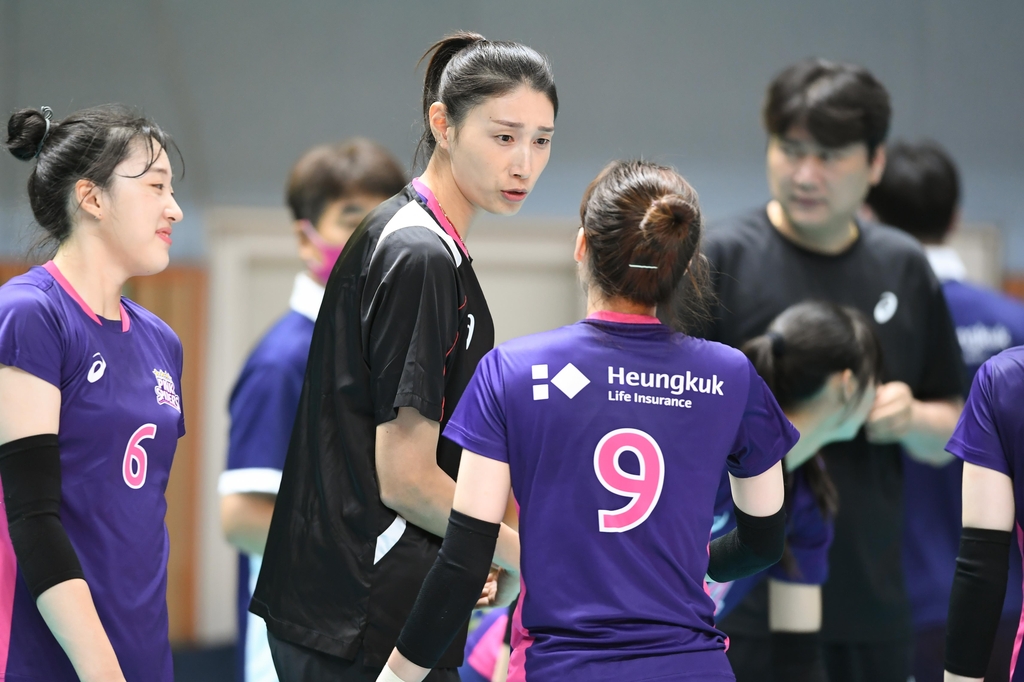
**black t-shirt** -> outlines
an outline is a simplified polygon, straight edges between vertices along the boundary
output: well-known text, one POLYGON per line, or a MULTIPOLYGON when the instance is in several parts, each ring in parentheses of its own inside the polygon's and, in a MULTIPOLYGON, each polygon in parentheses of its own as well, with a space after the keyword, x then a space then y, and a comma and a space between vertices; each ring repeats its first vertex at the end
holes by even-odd
MULTIPOLYGON (((962 395, 963 370, 959 346, 942 291, 918 243, 904 233, 882 225, 859 223, 859 237, 845 252, 832 256, 811 252, 794 244, 771 225, 764 207, 724 222, 709 230, 703 249, 711 264, 713 286, 718 298, 712 320, 699 335, 737 347, 765 331, 769 323, 788 306, 808 300, 825 300, 857 308, 872 320, 881 344, 884 367, 883 381, 905 381, 919 400, 953 399, 962 395)), ((823 639, 831 641, 877 641, 910 636, 912 628, 902 569, 903 497, 901 450, 899 444, 877 445, 868 443, 862 431, 855 440, 826 446, 822 451, 840 497, 827 581, 823 588, 823 639)), ((761 634, 768 631, 763 609, 756 609, 758 617, 745 617, 743 605, 725 621, 739 634, 761 634)))
MULTIPOLYGON (((375 463, 375 427, 396 417, 399 407, 413 407, 425 417, 445 425, 482 356, 494 346, 493 322, 467 254, 445 218, 432 212, 425 198, 411 185, 370 213, 354 234, 329 279, 314 333, 302 394, 251 610, 266 620, 269 632, 280 639, 350 660, 362 649, 366 665, 383 667, 443 540, 404 520, 381 502, 375 463)), ((452 479, 456 478, 462 449, 442 436, 437 445, 437 463, 452 479)), ((439 667, 456 667, 462 663, 465 629, 439 663, 439 667)))

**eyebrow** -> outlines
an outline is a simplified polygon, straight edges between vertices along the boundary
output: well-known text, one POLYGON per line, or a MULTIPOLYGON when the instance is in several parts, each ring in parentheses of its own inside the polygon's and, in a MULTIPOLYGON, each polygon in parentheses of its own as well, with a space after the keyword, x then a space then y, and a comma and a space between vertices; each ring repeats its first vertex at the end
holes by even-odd
POLYGON ((163 168, 151 167, 147 172, 158 173, 166 176, 170 175, 169 171, 163 168))
MULTIPOLYGON (((524 123, 492 119, 492 122, 501 126, 516 129, 521 129, 525 127, 524 123)), ((554 131, 554 127, 538 126, 538 130, 549 133, 554 131)))

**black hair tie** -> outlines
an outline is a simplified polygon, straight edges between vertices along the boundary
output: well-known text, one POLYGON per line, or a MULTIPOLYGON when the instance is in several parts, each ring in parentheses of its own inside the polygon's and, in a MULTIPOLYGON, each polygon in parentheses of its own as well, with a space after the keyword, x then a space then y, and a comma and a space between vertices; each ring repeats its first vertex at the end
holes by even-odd
POLYGON ((50 133, 51 127, 51 120, 53 116, 53 113, 51 108, 47 106, 43 106, 39 109, 45 121, 46 129, 38 145, 35 157, 38 157, 42 151, 43 145, 50 133))
POLYGON ((785 345, 785 340, 782 334, 776 331, 770 331, 765 334, 771 342, 771 348, 773 356, 778 357, 784 354, 786 346, 785 345))

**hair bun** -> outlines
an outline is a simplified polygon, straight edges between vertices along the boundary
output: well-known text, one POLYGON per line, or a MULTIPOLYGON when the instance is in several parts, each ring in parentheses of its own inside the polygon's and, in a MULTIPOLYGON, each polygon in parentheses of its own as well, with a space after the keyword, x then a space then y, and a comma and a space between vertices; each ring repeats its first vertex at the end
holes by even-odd
POLYGON ((8 122, 5 146, 11 154, 20 160, 29 161, 35 158, 48 129, 47 122, 43 112, 37 109, 22 109, 15 112, 10 118, 8 122))
POLYGON ((700 223, 700 212, 695 195, 691 198, 676 194, 666 194, 653 200, 644 215, 639 227, 641 231, 648 233, 649 237, 657 242, 667 239, 685 239, 694 223, 700 223))

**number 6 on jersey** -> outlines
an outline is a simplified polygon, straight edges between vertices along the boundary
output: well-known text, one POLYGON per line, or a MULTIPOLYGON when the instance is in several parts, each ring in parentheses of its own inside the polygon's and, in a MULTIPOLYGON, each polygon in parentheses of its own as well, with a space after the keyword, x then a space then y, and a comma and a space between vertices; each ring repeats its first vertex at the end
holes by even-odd
POLYGON ((123 461, 122 471, 124 482, 132 489, 141 489, 146 481, 148 466, 148 452, 139 444, 142 440, 154 438, 158 429, 155 424, 147 423, 138 428, 131 437, 127 445, 123 461))
POLYGON ((612 431, 603 437, 596 447, 594 458, 594 467, 598 479, 605 488, 615 494, 632 499, 627 505, 617 510, 599 510, 599 528, 601 532, 623 532, 633 529, 645 521, 658 503, 664 482, 664 457, 658 444, 650 435, 637 429, 624 428, 612 431), (622 470, 619 460, 624 451, 631 451, 637 455, 640 465, 640 474, 631 474, 622 470))

